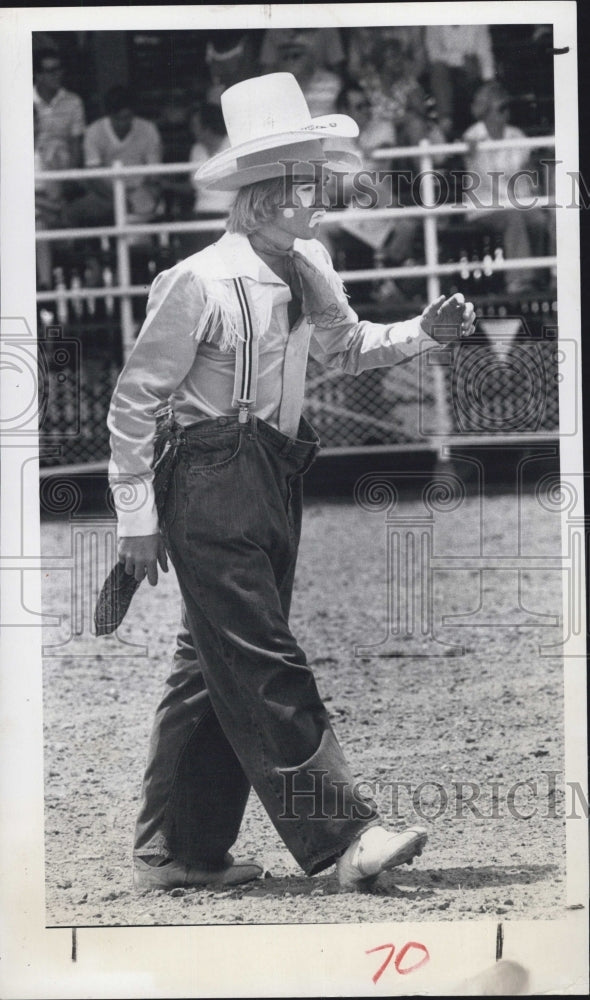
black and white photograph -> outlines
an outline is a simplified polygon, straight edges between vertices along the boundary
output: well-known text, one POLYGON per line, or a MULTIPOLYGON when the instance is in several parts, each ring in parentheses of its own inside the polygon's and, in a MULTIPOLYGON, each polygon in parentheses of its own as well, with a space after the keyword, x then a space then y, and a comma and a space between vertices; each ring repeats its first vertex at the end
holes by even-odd
POLYGON ((574 994, 588 988, 585 552, 578 215, 589 194, 577 160, 576 4, 381 4, 13 9, 0 19, 5 84, 12 66, 18 113, 3 86, 1 367, 3 724, 9 763, 2 768, 2 927, 6 929, 5 996, 26 997, 574 994))

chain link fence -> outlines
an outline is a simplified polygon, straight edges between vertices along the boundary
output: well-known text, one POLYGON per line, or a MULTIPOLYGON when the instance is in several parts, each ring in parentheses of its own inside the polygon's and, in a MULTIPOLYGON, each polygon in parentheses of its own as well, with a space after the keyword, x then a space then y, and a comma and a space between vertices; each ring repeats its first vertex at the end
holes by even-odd
MULTIPOLYGON (((478 331, 471 340, 436 351, 428 351, 406 363, 349 376, 309 360, 305 412, 320 434, 324 448, 343 450, 348 448, 438 443, 440 437, 516 435, 554 436, 559 430, 559 364, 555 304, 535 299, 519 305, 520 317, 510 312, 510 303, 478 306, 478 331)), ((71 323, 52 337, 51 332, 40 342, 40 440, 47 453, 40 456, 43 468, 102 462, 106 463, 109 453, 107 418, 109 403, 122 364, 120 334, 115 324, 98 328, 71 323)))

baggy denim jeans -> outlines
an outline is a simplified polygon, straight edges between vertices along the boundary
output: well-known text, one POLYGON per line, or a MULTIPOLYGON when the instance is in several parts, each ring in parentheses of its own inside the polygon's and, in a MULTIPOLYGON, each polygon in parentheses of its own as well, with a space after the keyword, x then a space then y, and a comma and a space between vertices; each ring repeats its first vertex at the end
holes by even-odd
POLYGON ((253 416, 243 425, 234 416, 205 420, 184 429, 161 518, 162 531, 178 578, 184 607, 173 667, 154 721, 135 837, 136 855, 162 854, 201 868, 217 869, 236 840, 251 786, 255 790, 281 838, 303 870, 311 875, 333 864, 357 835, 377 820, 374 804, 355 794, 353 777, 337 741, 304 654, 289 629, 288 620, 301 523, 303 475, 317 456, 318 436, 302 417, 297 439, 292 439, 253 416))

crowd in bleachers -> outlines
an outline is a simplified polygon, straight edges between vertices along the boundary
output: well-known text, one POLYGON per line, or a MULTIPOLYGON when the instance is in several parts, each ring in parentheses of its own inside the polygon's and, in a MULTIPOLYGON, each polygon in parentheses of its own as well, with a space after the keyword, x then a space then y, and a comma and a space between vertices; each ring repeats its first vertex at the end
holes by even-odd
MULTIPOLYGON (((529 151, 518 149, 487 152, 477 148, 482 139, 520 137, 526 132, 511 120, 524 101, 534 109, 539 95, 509 93, 494 51, 490 29, 486 26, 449 25, 445 26, 336 29, 276 29, 261 33, 211 32, 203 66, 196 70, 200 84, 190 93, 173 87, 152 121, 137 113, 138 95, 126 87, 114 86, 102 95, 103 114, 88 124, 82 99, 63 86, 64 67, 59 47, 44 45, 34 53, 35 159, 38 172, 73 167, 109 166, 116 161, 132 165, 187 161, 195 168, 228 144, 219 102, 224 88, 263 72, 290 71, 297 77, 313 116, 343 111, 356 119, 361 132, 353 144, 367 169, 417 165, 373 159, 378 147, 414 145, 426 138, 435 143, 466 139, 470 148, 458 165, 487 177, 492 170, 510 173, 530 163, 529 151)), ((129 178, 126 182, 127 214, 131 221, 223 218, 228 208, 228 194, 196 188, 191 174, 129 178)), ((351 221, 327 237, 339 267, 371 267, 379 264, 402 265, 420 258, 421 225, 413 218, 351 221)), ((37 229, 75 228, 113 224, 113 191, 109 180, 89 179, 83 183, 38 180, 36 187, 37 229)), ((555 252, 549 213, 508 211, 470 214, 462 221, 475 232, 485 228, 492 253, 499 247, 505 256, 520 257, 555 252)), ((38 288, 54 288, 57 249, 39 242, 37 265, 38 288)), ((535 271, 508 271, 506 290, 520 293, 535 284, 535 271)), ((193 252, 209 241, 212 235, 199 233, 179 241, 179 252, 193 252)), ((551 42, 542 28, 531 28, 530 54, 551 42)), ((460 230, 448 255, 470 253, 464 230, 460 230)), ((443 171, 457 165, 456 159, 438 158, 435 165, 443 171)), ((389 282, 386 294, 404 296, 404 291, 389 282)))

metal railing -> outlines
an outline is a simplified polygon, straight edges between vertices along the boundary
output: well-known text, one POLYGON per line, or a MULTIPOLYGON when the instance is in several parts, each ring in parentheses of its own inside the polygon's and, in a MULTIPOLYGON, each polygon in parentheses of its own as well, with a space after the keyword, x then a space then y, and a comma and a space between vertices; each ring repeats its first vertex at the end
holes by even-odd
MULTIPOLYGON (((132 298, 146 296, 145 285, 131 285, 130 249, 129 240, 141 236, 160 236, 168 239, 175 234, 222 231, 225 226, 223 220, 168 221, 141 223, 129 221, 126 208, 125 181, 128 177, 155 177, 163 175, 194 173, 194 164, 180 163, 139 166, 124 166, 119 164, 106 168, 73 169, 38 173, 35 178, 40 182, 66 180, 110 179, 113 185, 114 225, 37 231, 35 240, 42 242, 99 238, 116 240, 117 282, 114 286, 60 291, 62 300, 113 296, 121 299, 121 322, 124 357, 134 344, 135 327, 131 305, 132 298)), ((372 219, 417 217, 423 220, 425 256, 425 265, 418 265, 341 271, 342 278, 348 282, 400 278, 427 278, 427 299, 432 300, 440 294, 440 277, 467 270, 474 271, 482 267, 483 261, 439 263, 438 219, 473 211, 473 205, 462 203, 437 205, 434 180, 435 162, 438 157, 470 152, 474 147, 464 142, 432 144, 424 139, 419 145, 375 150, 372 159, 386 161, 410 158, 418 159, 422 180, 422 205, 368 209, 356 208, 329 212, 322 223, 323 227, 337 227, 343 222, 372 219)), ((481 150, 554 148, 554 136, 481 141, 476 148, 481 150)), ((554 256, 511 259, 491 262, 493 273, 522 269, 548 268, 557 264, 554 256)), ((44 291, 37 294, 38 303, 56 301, 56 291, 44 291)), ((485 211, 518 210, 509 201, 499 202, 485 211)), ((536 207, 550 209, 555 205, 549 197, 536 197, 536 207)))
MULTIPOLYGON (((478 410, 480 400, 470 400, 470 414, 454 413, 448 372, 436 365, 424 370, 426 381, 422 387, 430 402, 436 433, 407 431, 395 391, 382 373, 365 373, 356 380, 310 364, 307 401, 308 411, 320 420, 320 431, 329 447, 337 442, 338 448, 377 447, 433 447, 441 454, 452 435, 488 433, 487 416, 478 410)), ((126 178, 192 174, 195 165, 181 163, 128 167, 118 164, 112 167, 37 173, 36 181, 109 179, 113 186, 114 224, 80 228, 41 230, 36 233, 38 243, 100 239, 104 247, 115 241, 117 268, 113 285, 56 289, 37 292, 38 304, 102 299, 121 302, 118 313, 124 360, 133 346, 138 325, 132 310, 133 299, 147 297, 148 285, 132 283, 131 250, 139 237, 157 237, 164 248, 175 235, 223 231, 225 219, 206 220, 133 222, 128 216, 126 201, 126 178)), ((414 218, 422 220, 425 264, 339 271, 346 283, 413 278, 426 279, 428 301, 439 296, 441 277, 480 271, 486 266, 490 275, 521 269, 555 268, 556 256, 440 262, 439 229, 441 221, 474 211, 472 203, 437 203, 435 180, 439 156, 471 152, 473 147, 464 142, 431 144, 426 141, 416 146, 376 150, 372 158, 377 161, 416 158, 420 167, 422 205, 380 208, 352 208, 328 212, 322 225, 331 228, 356 220, 414 218)), ((510 409, 512 395, 532 392, 526 358, 521 372, 507 368, 498 373, 500 390, 507 404, 505 427, 510 440, 536 433, 537 410, 543 408, 547 418, 539 429, 552 435, 558 423, 557 403, 551 379, 554 351, 549 341, 538 348, 543 385, 530 396, 535 405, 524 421, 510 409)), ((87 443, 80 439, 73 461, 91 462, 96 454, 97 438, 92 427, 101 427, 100 450, 109 450, 105 430, 96 414, 110 394, 116 375, 111 359, 104 370, 75 391, 86 407, 79 425, 88 424, 87 443)), ((554 148, 554 136, 479 142, 476 147, 481 150, 554 148)), ((58 386, 50 433, 59 436, 61 426, 73 404, 63 387, 58 386)), ((548 210, 556 206, 549 197, 536 197, 536 206, 548 210)), ((509 202, 499 202, 485 211, 518 210, 509 202)), ((500 428, 496 416, 490 415, 489 432, 495 436, 500 428)), ((414 398, 406 407, 408 412, 418 405, 414 398)), ((414 392, 407 384, 406 398, 414 392)))

